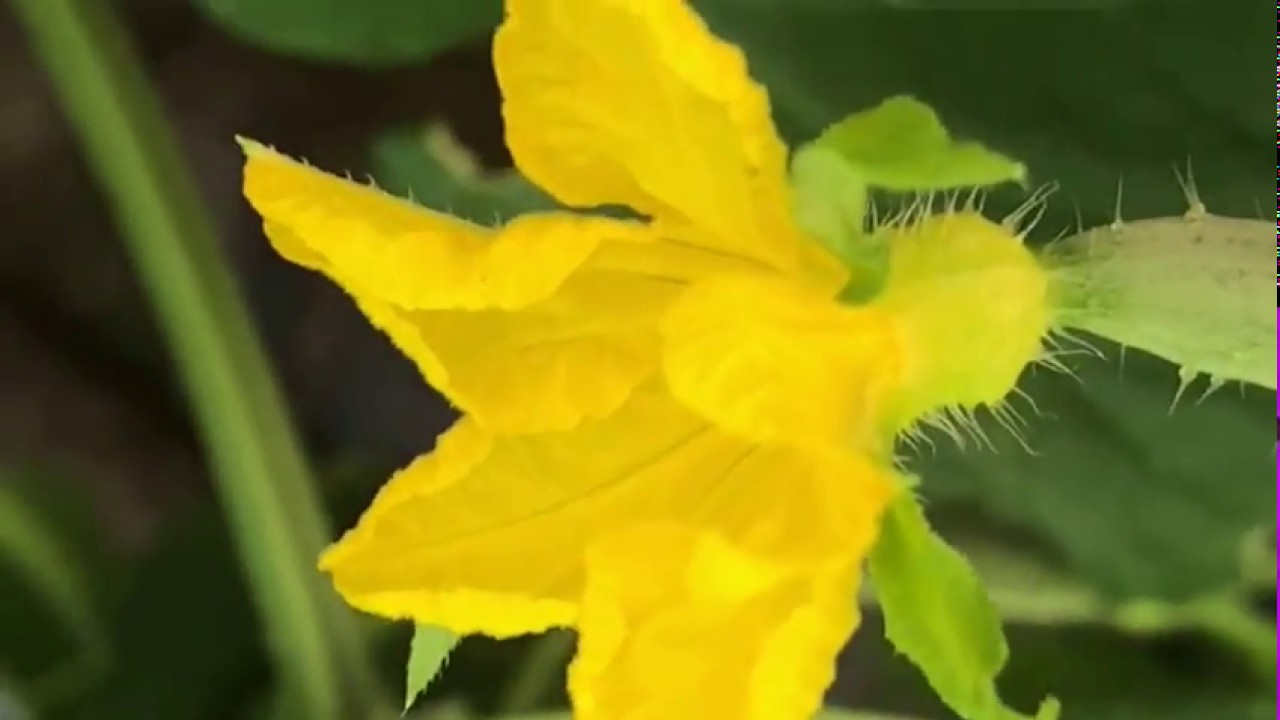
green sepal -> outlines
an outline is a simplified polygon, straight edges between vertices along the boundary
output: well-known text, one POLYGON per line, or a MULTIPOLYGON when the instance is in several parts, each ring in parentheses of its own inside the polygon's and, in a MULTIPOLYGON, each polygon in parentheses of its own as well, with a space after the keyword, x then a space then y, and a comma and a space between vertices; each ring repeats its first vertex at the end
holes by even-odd
POLYGON ((425 625, 416 625, 410 646, 410 650, 406 671, 406 690, 404 708, 406 712, 421 693, 422 694, 441 672, 449 656, 460 640, 458 636, 450 631, 438 627, 425 625))
POLYGON ((796 150, 790 168, 794 211, 800 227, 840 258, 853 272, 852 287, 844 297, 855 302, 873 296, 882 281, 888 264, 888 248, 865 226, 871 189, 895 192, 933 192, 965 187, 983 187, 1011 181, 1026 182, 1027 170, 1021 163, 974 142, 954 141, 932 108, 909 96, 894 96, 868 110, 850 115, 826 129, 819 137, 796 150))
MULTIPOLYGON (((870 574, 875 594, 885 618, 886 636, 893 646, 919 668, 942 701, 964 720, 1030 720, 1027 716, 1006 707, 999 697, 994 680, 1006 663, 1008 651, 999 614, 970 563, 930 528, 919 500, 910 492, 902 492, 886 512, 879 537, 870 557, 870 574)), ((1044 700, 1034 720, 1057 720, 1061 706, 1053 697, 1044 700)))

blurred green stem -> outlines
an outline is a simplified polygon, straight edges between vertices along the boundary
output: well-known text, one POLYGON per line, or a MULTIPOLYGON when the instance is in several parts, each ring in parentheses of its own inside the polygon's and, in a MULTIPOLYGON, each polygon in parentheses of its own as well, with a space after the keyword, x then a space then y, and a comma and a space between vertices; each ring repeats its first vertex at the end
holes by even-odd
MULTIPOLYGON (((380 701, 368 652, 352 617, 315 571, 315 556, 330 536, 325 517, 272 376, 210 222, 186 170, 159 103, 112 12, 113 3, 102 0, 10 0, 49 77, 113 212, 182 378, 266 633, 289 716, 314 720, 369 718, 380 701)), ((229 137, 228 152, 237 152, 229 137)))
POLYGON ((1120 628, 1139 633, 1164 632, 1181 629, 1192 629, 1201 631, 1234 650, 1244 659, 1263 683, 1275 682, 1277 667, 1276 648, 1277 638, 1276 629, 1269 623, 1258 617, 1243 598, 1231 593, 1209 597, 1175 606, 1152 601, 1136 601, 1123 604, 1115 614, 1115 622, 1120 628))
MULTIPOLYGON (((1188 630, 1201 632, 1239 655, 1264 682, 1275 682, 1277 629, 1250 609, 1246 596, 1247 587, 1177 603, 1143 599, 1109 602, 1095 591, 1074 578, 1038 562, 1028 554, 971 537, 955 542, 982 577, 992 599, 1006 620, 1031 624, 1094 624, 1109 625, 1131 634, 1148 635, 1188 630)), ((863 598, 873 603, 872 595, 863 598)))

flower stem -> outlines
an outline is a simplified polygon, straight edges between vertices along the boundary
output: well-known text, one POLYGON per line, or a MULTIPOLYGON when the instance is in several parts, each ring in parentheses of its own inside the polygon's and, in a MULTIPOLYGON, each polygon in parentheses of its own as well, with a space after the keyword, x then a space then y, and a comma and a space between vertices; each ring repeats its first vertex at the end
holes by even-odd
POLYGON ((329 536, 326 520, 278 390, 235 283, 158 102, 108 2, 97 0, 10 0, 34 52, 45 69, 113 213, 183 381, 214 479, 262 620, 289 716, 320 720, 370 717, 379 702, 372 666, 354 620, 314 569, 314 558, 329 536))

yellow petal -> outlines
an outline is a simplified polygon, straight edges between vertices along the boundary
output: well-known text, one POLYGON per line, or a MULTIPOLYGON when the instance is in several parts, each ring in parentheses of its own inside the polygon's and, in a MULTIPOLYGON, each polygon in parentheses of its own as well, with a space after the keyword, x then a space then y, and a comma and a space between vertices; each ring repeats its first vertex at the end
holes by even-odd
POLYGON ((263 215, 266 234, 281 256, 327 275, 351 294, 363 313, 414 361, 428 382, 456 405, 490 428, 506 431, 540 431, 572 427, 586 417, 599 417, 613 411, 636 385, 657 369, 654 319, 679 288, 671 280, 601 267, 583 270, 593 253, 604 247, 655 244, 641 227, 607 220, 560 215, 529 216, 494 232, 410 204, 372 189, 321 173, 261 147, 247 145, 246 194, 263 215))
POLYGON ((786 571, 741 551, 715 535, 672 526, 647 526, 616 534, 593 546, 588 556, 588 583, 581 612, 579 652, 569 671, 569 687, 576 719, 590 720, 810 720, 820 708, 823 694, 834 678, 835 658, 857 626, 858 561, 854 558, 804 572, 786 571))
POLYGON ((441 438, 436 450, 414 462, 390 481, 353 530, 325 554, 321 566, 332 574, 336 588, 352 606, 380 615, 445 626, 457 632, 505 636, 573 623, 583 588, 583 554, 593 540, 637 522, 678 522, 715 532, 749 553, 806 568, 834 557, 860 556, 873 534, 880 511, 893 493, 889 477, 851 455, 806 453, 785 448, 752 445, 719 432, 663 394, 643 387, 614 415, 564 433, 493 436, 465 418, 441 438))
POLYGON ((410 314, 420 337, 429 343, 448 372, 448 382, 457 405, 473 414, 478 421, 496 432, 567 430, 587 418, 600 418, 614 411, 643 380, 657 371, 659 350, 655 314, 666 306, 674 289, 669 285, 642 277, 596 272, 571 278, 556 296, 521 313, 487 312, 465 313, 442 312, 410 314))
POLYGON ((772 124, 767 94, 749 76, 741 51, 715 38, 683 0, 507 0, 507 16, 494 41, 494 62, 502 92, 507 143, 521 172, 556 198, 572 208, 622 204, 656 220, 664 234, 688 243, 746 258, 776 270, 798 274, 836 292, 846 279, 845 271, 834 258, 799 233, 792 221, 785 168, 787 153, 772 124))
POLYGON ((244 141, 247 159, 244 171, 244 194, 268 226, 273 226, 272 240, 285 258, 324 273, 357 296, 373 295, 379 300, 411 310, 444 309, 519 309, 547 298, 604 242, 637 242, 651 238, 639 225, 561 213, 524 216, 498 230, 482 227, 416 205, 381 191, 316 170, 255 143, 244 141))
POLYGON ((869 447, 878 435, 879 411, 897 358, 896 330, 884 312, 843 307, 809 288, 775 278, 759 276, 720 276, 692 285, 670 309, 662 325, 664 374, 675 396, 723 429, 763 442, 778 442, 801 446, 869 447))
MULTIPOLYGON (((553 296, 520 311, 483 310, 473 311, 438 310, 414 312, 348 286, 362 313, 413 361, 429 384, 483 426, 499 432, 538 432, 571 428, 585 418, 602 417, 612 412, 658 365, 657 317, 680 287, 664 280, 631 273, 597 270, 570 277, 553 296)), ((267 224, 266 233, 283 252, 293 254, 299 241, 278 226, 267 224)))

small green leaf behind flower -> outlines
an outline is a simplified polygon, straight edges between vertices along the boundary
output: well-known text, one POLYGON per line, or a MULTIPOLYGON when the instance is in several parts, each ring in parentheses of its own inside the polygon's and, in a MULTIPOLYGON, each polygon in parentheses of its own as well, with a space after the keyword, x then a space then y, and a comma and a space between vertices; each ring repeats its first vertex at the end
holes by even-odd
MULTIPOLYGON (((1008 652, 999 614, 970 564, 931 530, 918 499, 910 493, 902 493, 885 515, 881 532, 870 558, 870 576, 885 620, 886 634, 892 645, 922 671, 929 683, 944 703, 965 720, 1029 720, 1024 716, 1002 705, 994 681, 1007 660, 1008 652)), ((1050 697, 1043 702, 1034 720, 1057 720, 1060 710, 1057 700, 1050 697)))
POLYGON ((416 625, 411 643, 406 672, 406 689, 404 707, 406 713, 418 696, 423 693, 440 673, 445 665, 448 657, 461 639, 455 634, 442 628, 423 625, 416 625))
POLYGON ((964 187, 996 185, 1011 181, 1024 182, 1028 171, 1022 164, 974 142, 953 140, 936 113, 926 104, 908 96, 895 96, 866 111, 849 116, 825 130, 813 144, 817 147, 834 152, 847 162, 868 185, 896 192, 932 191, 964 187))
POLYGON ((372 147, 373 164, 379 185, 392 194, 408 197, 417 203, 479 224, 498 225, 523 213, 552 208, 555 204, 514 169, 497 171, 486 169, 475 155, 455 137, 447 126, 436 122, 420 128, 414 127, 392 130, 379 137, 372 147))
POLYGON ((1024 165, 977 143, 954 141, 935 112, 925 104, 908 96, 894 96, 868 110, 849 116, 826 129, 817 139, 798 148, 792 160, 791 175, 794 209, 799 225, 843 260, 854 272, 854 281, 862 287, 861 296, 874 294, 888 261, 886 246, 865 228, 870 190, 874 188, 895 192, 928 192, 995 185, 1010 181, 1025 182, 1027 173, 1024 165))

